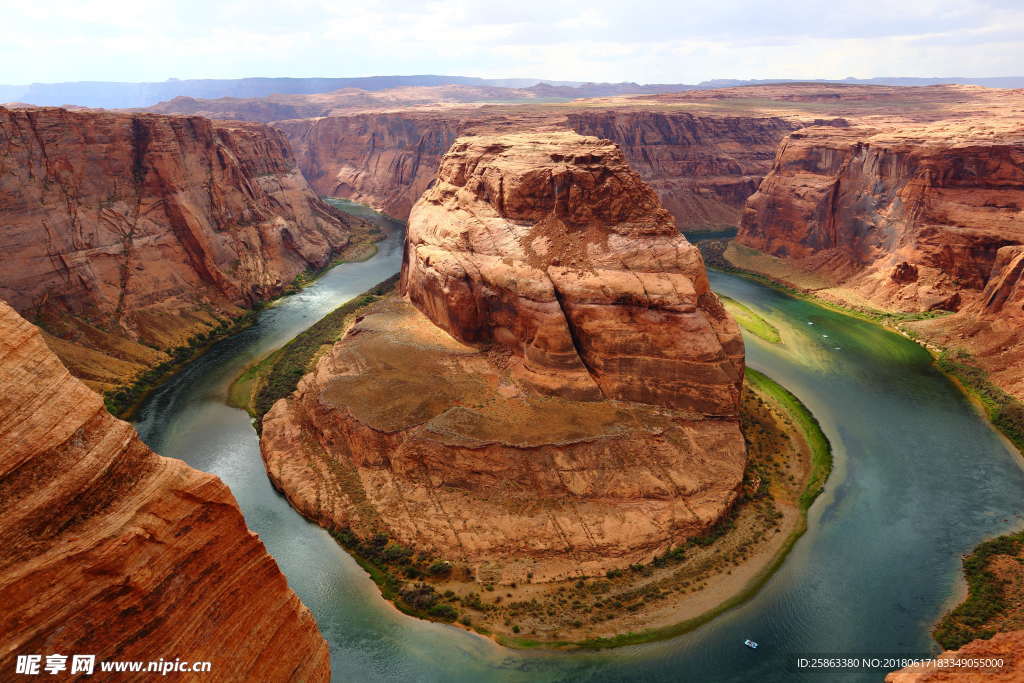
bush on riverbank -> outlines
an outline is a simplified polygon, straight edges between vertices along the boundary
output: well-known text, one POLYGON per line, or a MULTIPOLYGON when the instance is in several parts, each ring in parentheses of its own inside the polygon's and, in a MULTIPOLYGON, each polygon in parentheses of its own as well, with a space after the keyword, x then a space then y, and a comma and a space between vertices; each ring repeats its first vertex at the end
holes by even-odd
POLYGON ((991 422, 1007 436, 1020 450, 1024 453, 1024 403, 991 383, 986 371, 976 365, 971 355, 961 350, 945 350, 940 355, 936 363, 937 367, 944 372, 956 378, 974 396, 982 403, 991 422))
POLYGON ((1007 616, 1010 607, 1004 594, 1003 583, 991 570, 992 559, 1002 555, 1018 558, 1024 543, 1024 531, 984 541, 963 561, 963 568, 968 587, 968 598, 942 618, 933 631, 933 637, 946 650, 958 649, 967 643, 978 638, 989 639, 998 631, 993 626, 1001 618, 1007 616))
POLYGON ((165 351, 171 358, 139 374, 133 382, 107 391, 103 394, 105 407, 111 414, 127 420, 133 411, 150 392, 178 371, 186 364, 200 355, 204 350, 217 341, 237 333, 255 323, 259 308, 255 308, 233 319, 223 320, 215 327, 190 337, 187 343, 165 351))
POLYGON ((261 378, 257 378, 257 388, 251 402, 252 413, 258 424, 278 399, 288 396, 295 390, 299 381, 310 369, 311 360, 324 345, 332 344, 339 339, 345 328, 347 318, 356 311, 380 299, 397 285, 398 273, 357 297, 340 306, 293 339, 267 360, 267 365, 260 369, 261 378))

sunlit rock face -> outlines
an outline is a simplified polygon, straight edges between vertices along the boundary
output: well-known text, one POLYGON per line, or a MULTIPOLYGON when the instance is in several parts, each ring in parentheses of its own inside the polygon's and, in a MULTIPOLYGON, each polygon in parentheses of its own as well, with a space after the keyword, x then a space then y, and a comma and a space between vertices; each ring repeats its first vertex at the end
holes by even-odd
POLYGON ((107 414, 100 398, 70 374, 43 341, 39 330, 0 301, 0 512, 0 671, 15 672, 17 654, 95 654, 98 660, 172 660, 211 661, 214 680, 330 680, 329 651, 309 610, 301 604, 258 537, 249 531, 231 492, 217 477, 191 469, 181 461, 157 456, 139 438, 132 426, 107 414))
POLYGON ((302 513, 331 529, 347 529, 361 538, 381 533, 396 542, 471 568, 478 580, 487 582, 544 581, 578 575, 597 575, 643 561, 709 528, 731 508, 741 484, 747 455, 736 412, 743 371, 743 347, 738 330, 709 289, 701 258, 611 142, 566 132, 464 137, 444 157, 435 181, 411 211, 401 292, 371 306, 320 360, 291 397, 278 401, 264 419, 261 446, 271 478, 302 513))

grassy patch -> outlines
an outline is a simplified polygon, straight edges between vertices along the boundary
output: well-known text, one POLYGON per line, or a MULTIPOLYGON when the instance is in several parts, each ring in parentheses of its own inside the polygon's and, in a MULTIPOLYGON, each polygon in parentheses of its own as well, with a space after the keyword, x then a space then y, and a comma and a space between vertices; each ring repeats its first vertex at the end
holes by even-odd
POLYGON ((972 640, 990 638, 998 631, 991 626, 1009 610, 1010 606, 1004 595, 1003 583, 990 569, 990 563, 996 556, 1003 555, 1018 558, 1024 541, 1024 532, 1017 532, 983 542, 963 561, 963 568, 968 587, 968 598, 944 616, 933 630, 933 637, 946 650, 958 649, 972 640))
POLYGON ((129 419, 147 397, 160 385, 201 355, 215 342, 237 333, 253 324, 257 317, 259 308, 255 308, 234 319, 222 321, 219 325, 207 331, 192 336, 187 343, 166 351, 171 358, 139 374, 133 382, 107 391, 103 394, 105 407, 112 414, 123 419, 129 419))
POLYGON ((248 410, 257 421, 257 425, 278 399, 288 396, 295 390, 299 381, 311 368, 312 362, 322 348, 337 341, 346 328, 348 318, 360 309, 376 301, 396 286, 398 278, 396 274, 355 298, 343 304, 297 336, 280 349, 246 369, 232 384, 229 394, 232 405, 248 410))
POLYGON ((940 370, 956 379, 967 392, 981 403, 990 421, 1003 433, 1007 436, 1020 451, 1024 454, 1024 403, 993 384, 989 379, 986 371, 977 366, 970 354, 961 350, 943 350, 935 363, 940 370))
POLYGON ((765 375, 748 367, 746 373, 746 381, 759 392, 769 395, 793 420, 805 438, 811 450, 812 459, 810 475, 799 500, 801 509, 806 512, 814 501, 821 493, 831 472, 833 461, 831 445, 812 412, 793 394, 784 387, 765 375))
POLYGON ((770 343, 781 343, 781 337, 777 328, 764 318, 746 305, 732 298, 719 294, 719 298, 723 303, 728 311, 741 327, 758 337, 770 343))

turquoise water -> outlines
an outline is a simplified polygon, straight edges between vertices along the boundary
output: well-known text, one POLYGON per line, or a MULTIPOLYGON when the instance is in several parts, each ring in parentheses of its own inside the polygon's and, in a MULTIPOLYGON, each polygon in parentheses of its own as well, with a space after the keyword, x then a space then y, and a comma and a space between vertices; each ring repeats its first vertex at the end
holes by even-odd
MULTIPOLYGON (((934 651, 927 628, 959 593, 959 556, 982 539, 1019 526, 1024 475, 1012 451, 945 378, 931 367, 928 355, 914 343, 872 325, 824 310, 736 276, 711 273, 714 288, 748 305, 779 327, 785 343, 777 347, 748 336, 748 363, 786 385, 813 410, 835 447, 836 467, 825 493, 812 508, 808 529, 781 569, 751 601, 693 632, 669 641, 596 653, 542 653, 510 651, 459 629, 405 617, 384 602, 368 577, 324 531, 301 518, 271 486, 263 470, 256 434, 247 415, 224 404, 228 384, 247 363, 280 345, 348 299, 399 270, 401 234, 396 234, 366 263, 340 265, 309 288, 262 312, 257 325, 221 343, 158 391, 141 408, 136 425, 145 440, 157 451, 218 475, 232 488, 250 527, 260 535, 294 589, 313 612, 331 648, 335 681, 747 681, 878 681, 881 674, 799 675, 787 669, 797 654, 882 653, 922 654, 934 651), (762 643, 756 652, 743 646, 745 637, 762 643)), ((384 218, 351 204, 345 208, 384 222, 384 218)))

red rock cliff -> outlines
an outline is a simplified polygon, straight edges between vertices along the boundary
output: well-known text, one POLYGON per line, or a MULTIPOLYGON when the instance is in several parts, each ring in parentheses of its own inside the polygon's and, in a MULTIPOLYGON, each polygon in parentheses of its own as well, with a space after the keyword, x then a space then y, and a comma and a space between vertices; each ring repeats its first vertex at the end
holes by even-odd
POLYGON ((438 161, 454 141, 463 125, 460 118, 397 113, 379 113, 277 122, 275 126, 284 132, 295 152, 299 166, 310 184, 322 195, 344 197, 374 206, 386 213, 401 219, 407 218, 412 206, 434 176, 438 161))
POLYGON ((317 199, 302 176, 281 133, 260 124, 216 123, 200 118, 32 108, 0 111, 0 266, 0 297, 62 338, 52 344, 75 373, 101 387, 120 372, 128 375, 160 359, 158 349, 176 346, 250 304, 276 294, 303 269, 323 266, 348 243, 354 222, 317 199))
POLYGON ((1020 132, 959 132, 945 124, 902 131, 827 127, 808 128, 792 134, 781 145, 773 169, 746 205, 739 237, 740 243, 795 262, 804 268, 822 274, 853 296, 878 307, 906 311, 921 311, 936 308, 956 310, 963 303, 976 300, 988 282, 1000 248, 1024 242, 1024 139, 1020 132))
POLYGON ((401 284, 414 304, 436 324, 461 342, 498 344, 512 349, 522 377, 539 389, 575 398, 604 397, 692 409, 705 414, 736 415, 743 370, 743 345, 737 329, 710 291, 699 251, 680 236, 671 216, 611 142, 571 132, 461 138, 442 160, 435 182, 417 204, 410 219, 401 284))
POLYGON ((564 132, 465 137, 455 143, 410 218, 402 285, 409 298, 392 297, 371 307, 304 379, 292 397, 278 401, 264 419, 261 446, 270 476, 302 513, 330 528, 346 528, 363 538, 382 533, 393 541, 470 568, 480 582, 542 581, 581 575, 597 575, 641 561, 708 528, 730 509, 739 489, 747 456, 737 417, 744 351, 738 329, 710 290, 699 253, 677 231, 670 216, 611 142, 564 132))
POLYGON ((568 125, 577 132, 611 140, 619 145, 628 162, 657 193, 682 230, 702 230, 737 227, 744 203, 770 169, 779 142, 798 125, 777 117, 757 116, 701 116, 678 112, 590 111, 568 114, 568 125))
POLYGON ((490 109, 364 114, 274 123, 289 136, 304 174, 321 194, 343 196, 375 205, 390 214, 403 219, 430 182, 441 158, 458 135, 465 134, 566 129, 611 140, 619 145, 627 160, 653 188, 684 231, 736 226, 741 207, 771 166, 776 146, 797 125, 776 117, 762 116, 739 117, 697 116, 687 113, 584 110, 567 114, 555 108, 534 108, 497 112, 490 109))
POLYGON ((98 659, 212 661, 210 680, 279 680, 328 681, 330 674, 328 650, 309 611, 301 604, 259 539, 249 531, 231 493, 217 477, 193 470, 180 461, 158 457, 141 442, 131 426, 108 415, 100 398, 71 376, 43 342, 39 331, 0 301, 0 523, 0 670, 12 676, 17 654, 96 654, 98 659))

